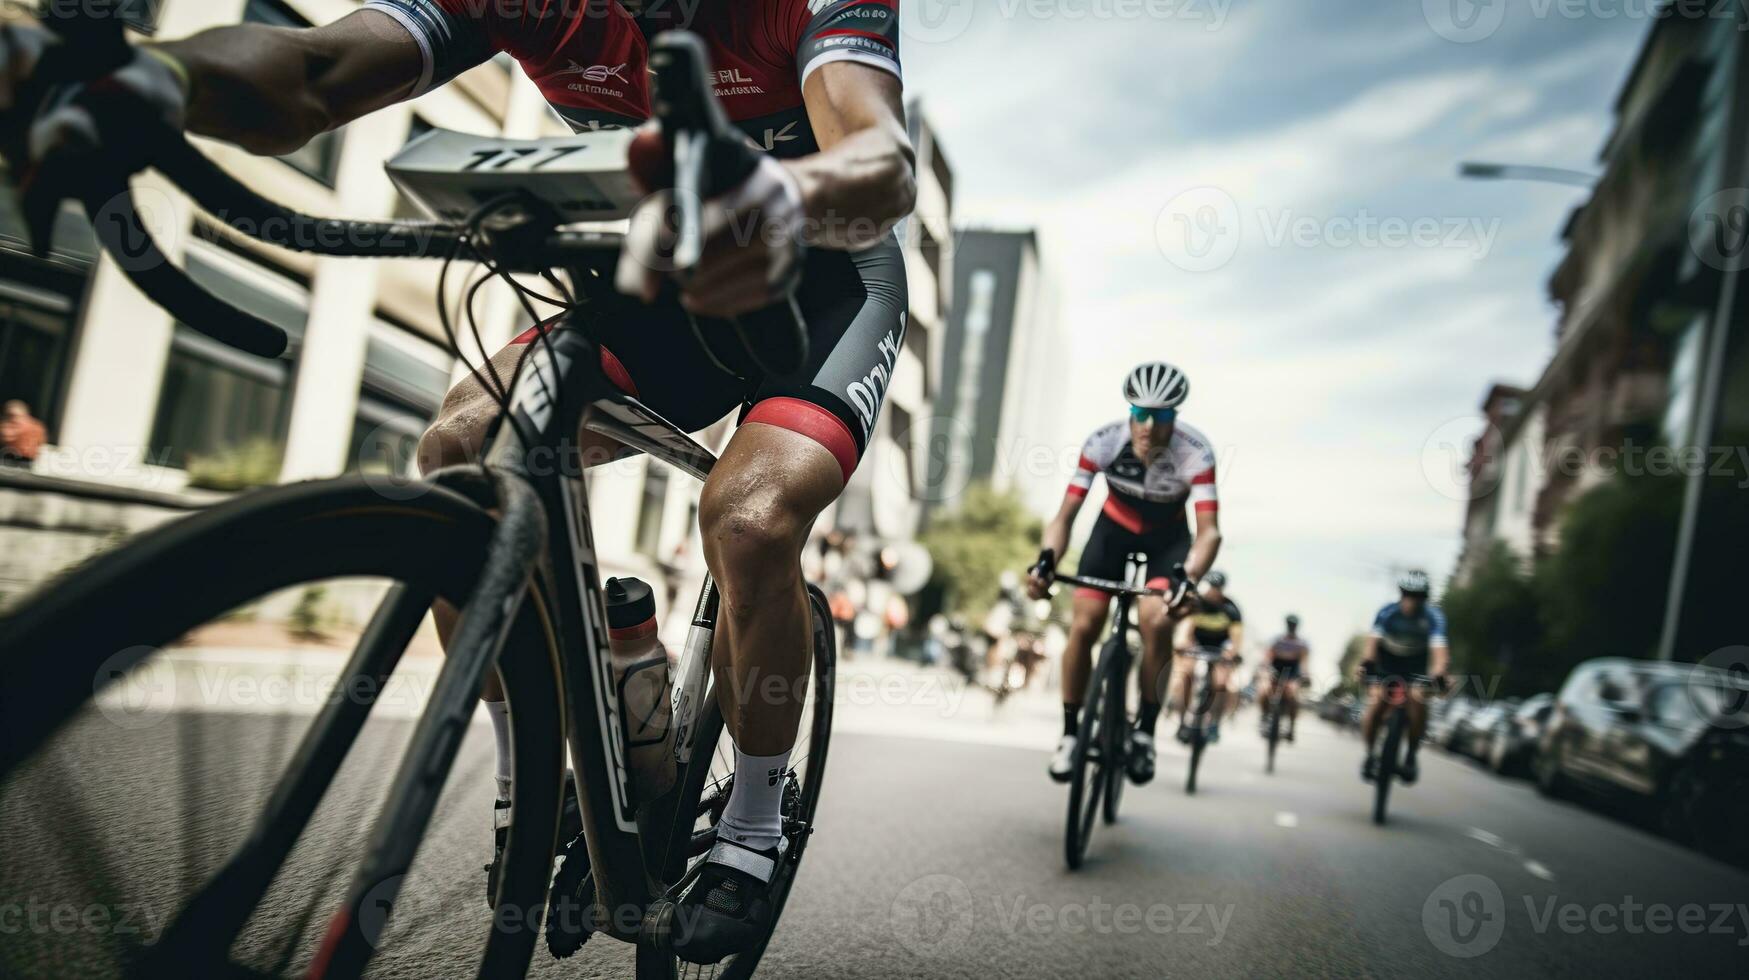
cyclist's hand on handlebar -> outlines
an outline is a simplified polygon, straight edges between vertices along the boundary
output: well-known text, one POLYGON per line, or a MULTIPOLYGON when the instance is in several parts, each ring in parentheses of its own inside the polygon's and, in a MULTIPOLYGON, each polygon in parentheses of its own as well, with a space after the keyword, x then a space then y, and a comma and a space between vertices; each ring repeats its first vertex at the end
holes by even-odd
MULTIPOLYGON (((751 175, 739 187, 703 203, 699 211, 703 248, 695 268, 677 271, 673 257, 677 234, 677 209, 670 190, 660 190, 644 200, 634 212, 615 281, 620 291, 655 301, 665 277, 675 277, 682 287, 681 302, 690 311, 704 316, 729 317, 768 308, 790 293, 800 277, 806 214, 800 186, 792 172, 775 158, 762 155, 751 175)), ((635 176, 648 188, 660 188, 663 152, 651 152, 649 142, 661 145, 662 135, 653 126, 640 132, 631 154, 635 176)))
POLYGON ((61 85, 53 89, 39 107, 15 104, 33 89, 32 78, 52 51, 56 57, 73 57, 53 35, 37 27, 16 24, 7 26, 0 58, 6 60, 0 78, 0 102, 23 133, 8 127, 5 143, 8 159, 28 187, 43 182, 77 181, 101 166, 103 171, 130 174, 143 168, 150 158, 152 132, 183 130, 187 100, 186 70, 175 59, 155 49, 133 48, 129 60, 117 70, 93 81, 61 85))
POLYGON ((1027 570, 1025 586, 1028 597, 1034 600, 1046 599, 1050 597, 1050 590, 1055 571, 1055 557, 1053 552, 1047 550, 1041 553, 1038 563, 1027 570))

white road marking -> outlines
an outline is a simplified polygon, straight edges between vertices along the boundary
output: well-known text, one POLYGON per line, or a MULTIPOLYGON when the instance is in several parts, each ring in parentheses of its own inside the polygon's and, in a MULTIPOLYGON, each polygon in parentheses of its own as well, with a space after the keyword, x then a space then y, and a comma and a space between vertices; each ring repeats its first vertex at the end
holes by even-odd
POLYGON ((1522 849, 1491 832, 1475 827, 1471 827, 1466 829, 1466 836, 1499 850, 1514 857, 1522 859, 1523 869, 1533 876, 1544 881, 1554 881, 1556 876, 1551 869, 1536 860, 1526 857, 1522 849))
POLYGON ((1504 839, 1488 831, 1474 827, 1469 827, 1466 832, 1466 836, 1495 848, 1506 850, 1511 850, 1504 839))
POLYGON ((1286 811, 1276 812, 1274 819, 1275 826, 1286 828, 1295 828, 1299 826, 1299 819, 1296 813, 1286 811))

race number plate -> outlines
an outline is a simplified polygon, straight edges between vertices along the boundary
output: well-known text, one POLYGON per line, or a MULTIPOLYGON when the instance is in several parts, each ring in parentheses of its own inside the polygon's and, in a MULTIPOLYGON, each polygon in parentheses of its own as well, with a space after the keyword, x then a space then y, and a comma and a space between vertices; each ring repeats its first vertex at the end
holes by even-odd
POLYGON ((434 130, 410 143, 387 164, 387 171, 400 191, 440 221, 463 222, 482 204, 512 192, 528 193, 555 209, 564 223, 613 221, 627 218, 641 197, 627 168, 627 150, 634 134, 629 130, 612 130, 536 140, 513 140, 478 136, 443 130, 434 130))

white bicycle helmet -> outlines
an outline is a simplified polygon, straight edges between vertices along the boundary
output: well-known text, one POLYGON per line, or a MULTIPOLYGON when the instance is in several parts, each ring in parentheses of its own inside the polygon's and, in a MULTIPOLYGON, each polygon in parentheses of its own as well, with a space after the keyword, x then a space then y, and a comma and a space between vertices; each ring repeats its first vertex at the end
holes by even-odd
POLYGON ((1176 408, 1187 400, 1190 388, 1187 377, 1180 369, 1164 362, 1150 362, 1137 366, 1128 376, 1124 385, 1124 396, 1129 403, 1139 408, 1156 409, 1176 408))
POLYGON ((1430 591, 1430 579, 1426 572, 1418 570, 1413 570, 1403 573, 1398 582, 1400 591, 1409 594, 1427 595, 1430 591))

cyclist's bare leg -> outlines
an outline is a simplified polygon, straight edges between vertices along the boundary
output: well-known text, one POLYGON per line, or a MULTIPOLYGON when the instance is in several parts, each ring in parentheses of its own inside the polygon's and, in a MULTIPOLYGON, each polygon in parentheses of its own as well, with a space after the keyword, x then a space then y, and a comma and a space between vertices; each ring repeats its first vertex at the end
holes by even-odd
POLYGON ((1164 599, 1153 596, 1145 596, 1140 599, 1139 618, 1143 652, 1138 682, 1141 710, 1138 727, 1151 735, 1171 678, 1173 622, 1164 599))
POLYGON ((1413 687, 1409 692, 1409 697, 1405 707, 1408 713, 1412 745, 1418 743, 1425 734, 1427 718, 1427 693, 1421 687, 1413 687))
POLYGON ((818 443, 790 430, 754 422, 739 429, 703 489, 699 516, 705 558, 722 594, 722 616, 717 636, 728 648, 717 659, 719 700, 738 746, 751 755, 770 755, 789 750, 794 744, 810 669, 811 629, 799 558, 816 516, 840 494, 843 480, 837 460, 818 443))
POLYGON ((1367 689, 1367 706, 1362 715, 1361 730, 1363 741, 1368 755, 1373 755, 1377 732, 1385 705, 1384 684, 1371 683, 1367 689))
POLYGON ((811 629, 807 594, 801 571, 801 554, 814 520, 842 492, 843 478, 838 460, 817 442, 787 429, 753 422, 739 429, 703 488, 699 517, 704 556, 721 592, 721 612, 713 655, 718 702, 736 747, 736 777, 719 828, 726 838, 758 852, 776 848, 781 842, 783 781, 773 775, 789 767, 810 677, 811 629))
POLYGON ((1293 731, 1297 722, 1297 716, 1299 708, 1298 697, 1298 680, 1291 680, 1283 683, 1282 692, 1283 713, 1288 725, 1288 730, 1293 731))
POLYGON ((1067 719, 1067 709, 1082 707, 1092 669, 1092 648, 1106 621, 1110 603, 1109 596, 1077 591, 1072 598, 1072 616, 1066 647, 1063 655, 1062 698, 1067 719))

